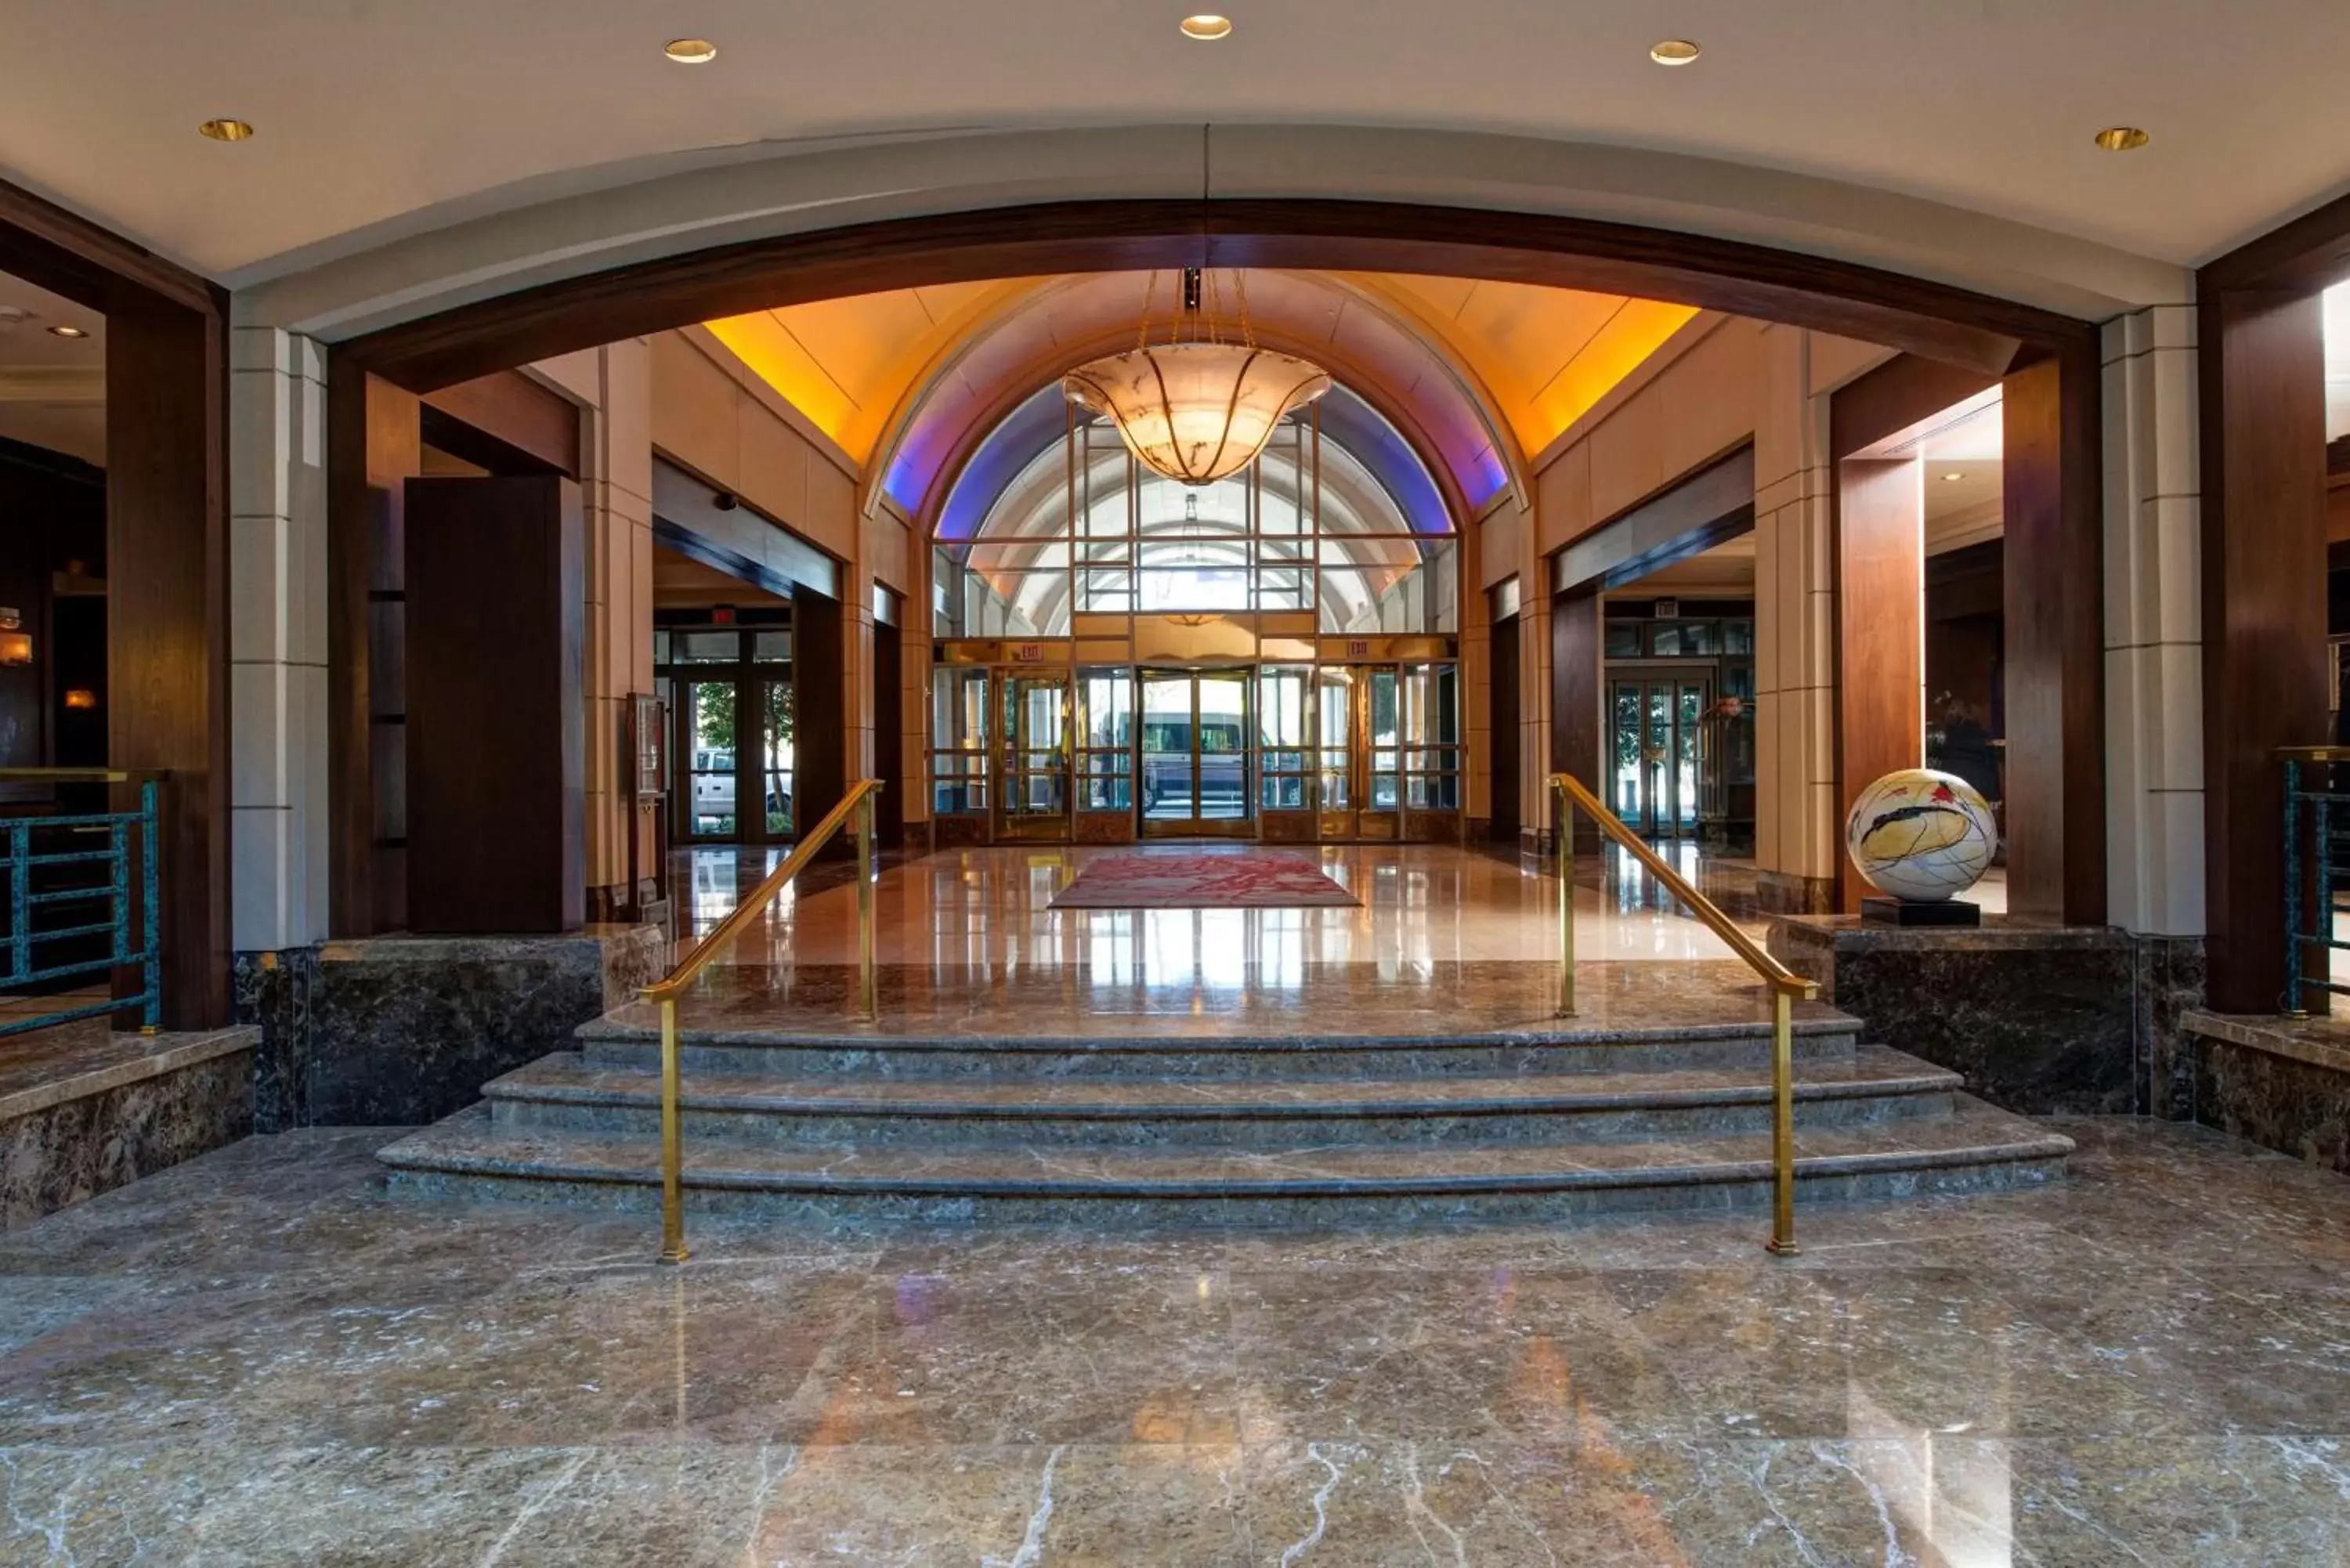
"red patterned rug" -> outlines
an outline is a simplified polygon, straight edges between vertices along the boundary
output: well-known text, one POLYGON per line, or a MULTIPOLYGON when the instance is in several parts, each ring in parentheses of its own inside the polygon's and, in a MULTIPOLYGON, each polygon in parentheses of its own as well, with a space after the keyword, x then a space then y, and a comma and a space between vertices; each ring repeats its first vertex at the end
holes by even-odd
POLYGON ((1221 854, 1139 854, 1107 857, 1086 862, 1076 878, 1052 900, 1050 908, 1087 909, 1222 908, 1356 907, 1358 898, 1321 872, 1314 860, 1290 853, 1250 851, 1221 854))

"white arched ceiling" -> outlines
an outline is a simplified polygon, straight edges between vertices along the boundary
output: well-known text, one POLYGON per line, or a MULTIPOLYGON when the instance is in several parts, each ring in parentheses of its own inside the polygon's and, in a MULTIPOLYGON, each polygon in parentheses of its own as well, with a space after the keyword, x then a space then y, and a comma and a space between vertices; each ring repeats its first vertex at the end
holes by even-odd
MULTIPOLYGON (((722 245, 871 222, 1049 201, 1320 197, 1441 204, 1644 223, 1872 265, 2096 321, 2139 306, 2191 299, 2191 275, 2179 260, 2223 243, 2178 233, 2153 255, 2073 229, 1999 214, 1887 185, 1881 166, 1842 178, 1654 148, 1422 126, 1193 124, 903 133, 818 143, 737 145, 586 168, 411 208, 272 255, 220 250, 240 324, 277 326, 335 341, 521 288, 722 245)), ((2064 185, 2129 192, 2100 211, 2141 212, 2161 196, 2145 179, 2161 162, 2089 163, 2052 129, 2043 166, 2062 169, 2064 185)), ((191 212, 217 210, 222 164, 180 179, 191 212)), ((2006 120, 1981 98, 1970 98, 1956 142, 1971 151, 1981 130, 2006 120)), ((1838 98, 1846 83, 1807 95, 1782 81, 1771 96, 1775 109, 1838 98)), ((23 95, 0 96, 0 142, 21 158, 31 142, 5 140, 23 95)), ((272 199, 328 180, 325 168, 266 184, 272 199)), ((1522 101, 1572 102, 1552 79, 1522 101)), ((149 235, 153 230, 93 199, 93 210, 149 235)), ((265 152, 244 171, 271 169, 266 134, 242 147, 265 152)), ((366 188, 347 168, 330 171, 338 192, 366 188)), ((2199 234, 2232 236, 2244 222, 2207 223, 2199 234)), ((40 134, 42 147, 80 116, 63 115, 40 134)), ((1903 102, 1886 123, 1908 125, 1915 102, 1903 102)), ((2298 125, 2285 140, 2303 149, 2315 140, 2298 125)), ((1662 96, 1669 85, 1650 75, 1640 81, 1662 96)), ((1472 96, 1495 102, 1482 80, 1472 96)))
MULTIPOLYGON (((1877 192, 2186 265, 2215 253, 2350 181, 2350 103, 2340 89, 2350 10, 2312 0, 2084 0, 1925 4, 1611 0, 1455 0, 1439 12, 1387 0, 1295 0, 1243 13, 1231 40, 1205 47, 1177 36, 1174 8, 1039 0, 1014 7, 910 0, 885 6, 787 6, 721 0, 670 10, 627 0, 569 0, 560 7, 442 0, 299 5, 284 0, 87 0, 8 7, 9 79, 0 108, 5 171, 214 275, 244 282, 430 230, 717 168, 756 168, 858 145, 1014 130, 1073 136, 1110 193, 1200 193, 1272 184, 1336 195, 1418 182, 1430 171, 1411 157, 1305 161, 1237 149, 1213 188, 1199 181, 1201 128, 1355 126, 1514 136, 1591 153, 1583 191, 1682 211, 1700 228, 1773 213, 1816 226, 1822 205, 1791 191, 1877 192), (1100 128, 1176 124, 1190 150, 1127 159, 1100 128), (714 64, 681 68, 660 57, 663 38, 688 27, 721 42, 714 64), (2090 146, 2092 132, 2119 120, 2152 130, 2151 147, 2118 160, 2090 146), (1669 73, 1648 62, 1648 47, 1669 33, 1701 40, 1703 59, 1669 73), (234 149, 200 140, 195 122, 223 113, 253 120, 260 134, 234 149), (1610 149, 1649 160, 1630 182, 1597 177, 1610 149)), ((1002 170, 939 180, 896 162, 863 195, 1002 182, 1002 170)), ((812 197, 790 181, 768 179, 736 212, 802 209, 812 197)), ((1889 239, 1921 229, 1879 213, 1827 221, 1889 239)), ((1464 191, 1487 168, 1496 191, 1521 175, 1472 159, 1447 172, 1464 191)), ((593 226, 604 238, 663 223, 615 212, 593 226)), ((1072 159, 1029 163, 1036 184, 1066 183, 1072 159)))

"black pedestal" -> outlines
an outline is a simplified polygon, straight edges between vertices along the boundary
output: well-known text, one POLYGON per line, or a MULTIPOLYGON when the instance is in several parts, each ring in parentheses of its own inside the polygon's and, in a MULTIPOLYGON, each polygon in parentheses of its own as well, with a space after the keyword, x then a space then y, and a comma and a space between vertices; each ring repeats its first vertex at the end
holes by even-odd
POLYGON ((1981 908, 1973 903, 1952 899, 1935 902, 1918 902, 1880 896, 1867 896, 1862 899, 1861 918, 1864 924, 1911 928, 1973 928, 1981 926, 1981 908))

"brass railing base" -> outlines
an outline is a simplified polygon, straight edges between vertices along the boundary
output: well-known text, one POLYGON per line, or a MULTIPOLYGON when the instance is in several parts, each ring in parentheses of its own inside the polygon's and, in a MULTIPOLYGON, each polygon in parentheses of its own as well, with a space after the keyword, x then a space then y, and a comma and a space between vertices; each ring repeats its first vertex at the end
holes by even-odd
POLYGON ((870 779, 858 781, 762 883, 687 954, 664 979, 643 990, 642 997, 659 1006, 660 1034, 660 1129, 662 1247, 658 1258, 662 1264, 681 1265, 691 1256, 684 1240, 681 1110, 681 1044, 678 1000, 702 969, 734 940, 853 815, 855 819, 861 1002, 866 1020, 879 1022, 872 862, 874 837, 874 798, 881 784, 870 779))
POLYGON ((1796 1254, 1794 1214, 1795 1147, 1794 1109, 1793 1012, 1794 1001, 1817 996, 1817 985, 1785 968, 1676 871, 1582 783, 1567 773, 1551 774, 1556 803, 1557 865, 1560 882, 1560 1018, 1573 1014, 1575 1001, 1573 840, 1576 808, 1590 817, 1603 839, 1613 839, 1760 977, 1770 995, 1772 1010, 1772 1146, 1773 1220, 1768 1251, 1785 1257, 1796 1254))
POLYGON ((1776 1256, 1788 1257, 1798 1255, 1802 1249, 1793 1241, 1783 1241, 1774 1238, 1765 1243, 1766 1251, 1776 1256))

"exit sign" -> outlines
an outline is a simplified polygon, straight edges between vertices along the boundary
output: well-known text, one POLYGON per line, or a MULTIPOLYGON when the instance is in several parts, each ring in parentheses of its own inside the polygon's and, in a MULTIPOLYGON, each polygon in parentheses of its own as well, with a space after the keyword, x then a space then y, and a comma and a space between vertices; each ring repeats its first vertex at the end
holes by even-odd
POLYGON ((1014 645, 1013 651, 1014 662, 1043 662, 1045 656, 1044 646, 1037 642, 1026 642, 1014 645))
POLYGON ((1348 639, 1347 646, 1347 657, 1350 659, 1367 659, 1370 655, 1371 650, 1369 639, 1348 639))

